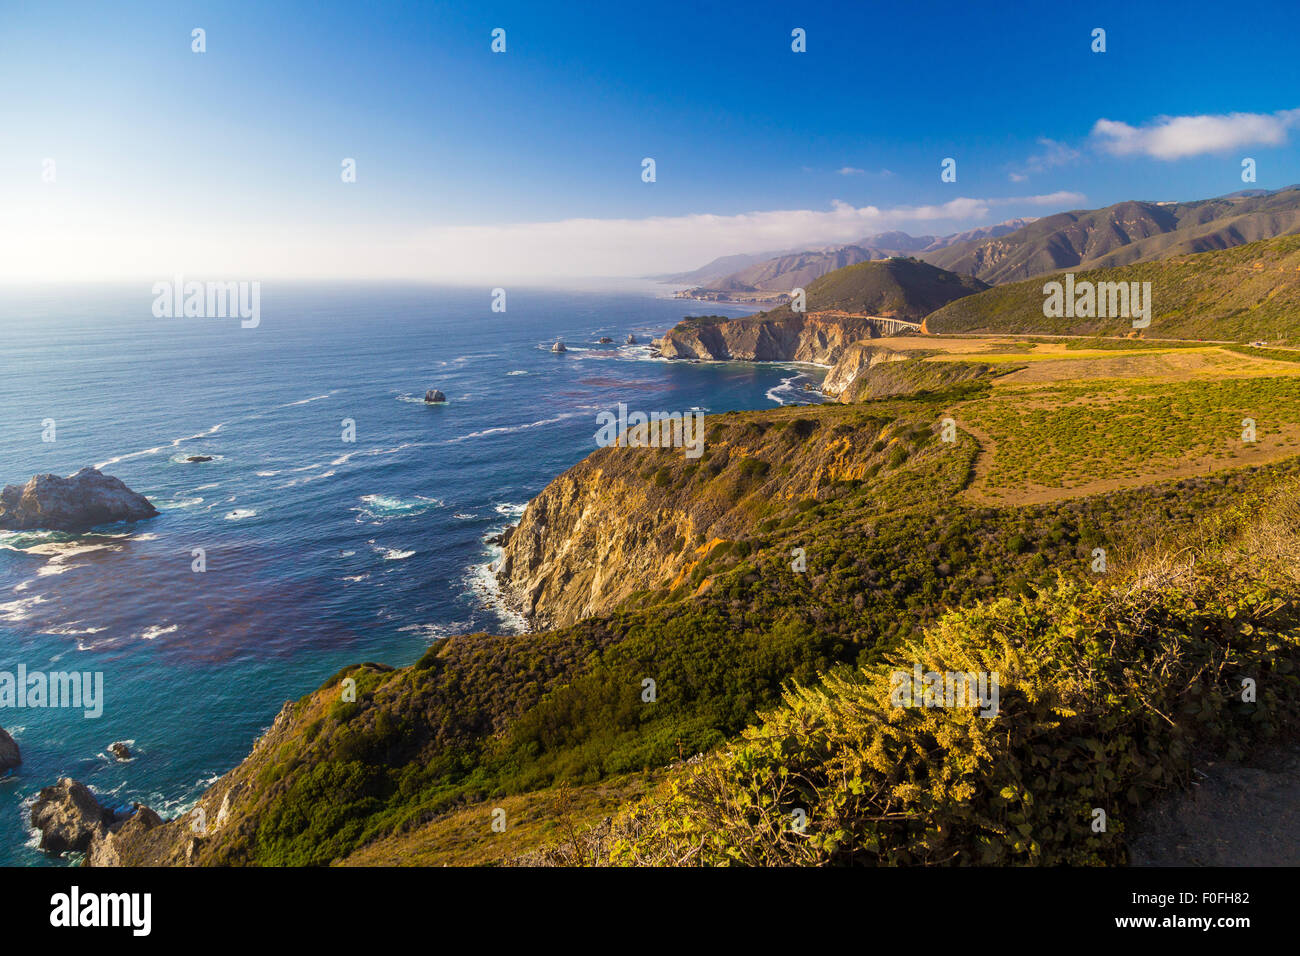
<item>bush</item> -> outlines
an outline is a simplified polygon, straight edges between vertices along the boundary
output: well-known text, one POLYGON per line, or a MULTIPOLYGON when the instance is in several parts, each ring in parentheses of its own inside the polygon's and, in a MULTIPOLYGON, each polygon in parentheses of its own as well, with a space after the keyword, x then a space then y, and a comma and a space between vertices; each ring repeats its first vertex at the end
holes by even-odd
POLYGON ((1297 724, 1300 606, 1246 577, 1218 567, 1214 574, 1126 590, 1066 584, 1050 595, 948 613, 918 641, 904 645, 883 663, 852 675, 829 673, 822 688, 794 687, 785 693, 783 707, 767 715, 728 751, 676 776, 659 794, 635 808, 619 824, 626 837, 613 849, 613 862, 644 864, 1115 864, 1125 862, 1124 825, 1150 795, 1188 779, 1192 748, 1205 748, 1238 759, 1245 745, 1297 724), (925 671, 991 672, 999 674, 999 713, 991 720, 968 708, 900 707, 891 703, 891 671, 911 672, 915 662, 925 671), (1258 704, 1241 701, 1241 678, 1253 676, 1261 689, 1258 704), (1108 814, 1106 833, 1091 830, 1096 807, 1108 814), (796 808, 807 813, 802 834, 790 826, 796 808))

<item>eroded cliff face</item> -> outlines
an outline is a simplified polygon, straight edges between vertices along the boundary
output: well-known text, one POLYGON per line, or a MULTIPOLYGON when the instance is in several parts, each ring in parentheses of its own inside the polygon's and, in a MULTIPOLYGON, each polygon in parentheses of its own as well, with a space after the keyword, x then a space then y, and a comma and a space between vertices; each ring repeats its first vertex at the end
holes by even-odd
POLYGON ((870 317, 836 315, 828 313, 786 313, 767 318, 754 316, 707 324, 683 323, 666 333, 660 344, 660 353, 667 358, 717 360, 795 361, 827 365, 834 364, 849 345, 881 336, 884 328, 870 317))
MULTIPOLYGON (((228 841, 252 841, 259 821, 238 800, 243 792, 256 786, 256 775, 265 771, 279 747, 289 744, 300 734, 305 721, 297 718, 293 702, 285 702, 269 730, 256 742, 247 758, 208 789, 190 813, 165 821, 145 807, 121 827, 92 840, 83 865, 95 867, 202 865, 215 862, 214 851, 228 841)), ((306 699, 314 703, 320 692, 306 699)))
POLYGON ((507 539, 497 577, 504 591, 538 628, 560 627, 610 610, 641 590, 677 588, 716 545, 749 536, 771 503, 815 497, 830 482, 862 479, 873 462, 879 466, 882 433, 875 427, 835 427, 850 410, 834 411, 824 406, 815 412, 795 407, 751 413, 734 413, 706 418, 704 454, 697 462, 685 458, 681 449, 612 447, 600 449, 548 485, 529 505, 507 539))
POLYGON ((884 362, 901 361, 909 358, 908 354, 892 350, 865 342, 857 342, 843 350, 839 358, 827 375, 820 390, 826 395, 833 397, 841 396, 861 373, 884 362))

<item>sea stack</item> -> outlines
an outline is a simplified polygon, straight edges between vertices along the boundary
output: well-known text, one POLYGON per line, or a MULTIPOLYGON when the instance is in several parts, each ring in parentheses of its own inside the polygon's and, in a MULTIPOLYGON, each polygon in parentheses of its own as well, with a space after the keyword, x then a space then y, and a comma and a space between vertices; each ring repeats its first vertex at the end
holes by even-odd
POLYGON ((21 765, 21 756, 18 746, 11 736, 0 726, 0 775, 21 765))
POLYGON ((631 345, 637 344, 637 340, 635 334, 629 334, 626 340, 626 344, 631 345))
POLYGON ((116 741, 107 746, 107 751, 116 759, 120 761, 127 761, 133 759, 134 755, 131 751, 127 743, 123 741, 116 741))
POLYGON ((562 341, 558 341, 552 346, 551 351, 555 353, 562 353, 568 351, 562 341))
POLYGON ((435 388, 428 389, 424 397, 425 404, 435 404, 446 403, 446 397, 441 391, 435 388))
POLYGON ((112 812, 103 806, 85 785, 68 778, 61 778, 56 786, 42 788, 31 808, 31 822, 33 827, 41 832, 39 847, 50 854, 60 855, 66 852, 85 852, 96 837, 106 833, 113 816, 112 812))
POLYGON ((95 468, 84 468, 67 478, 46 474, 36 475, 23 486, 7 485, 0 492, 0 530, 52 530, 77 533, 105 524, 149 518, 160 513, 145 497, 132 491, 119 479, 103 474, 95 468))

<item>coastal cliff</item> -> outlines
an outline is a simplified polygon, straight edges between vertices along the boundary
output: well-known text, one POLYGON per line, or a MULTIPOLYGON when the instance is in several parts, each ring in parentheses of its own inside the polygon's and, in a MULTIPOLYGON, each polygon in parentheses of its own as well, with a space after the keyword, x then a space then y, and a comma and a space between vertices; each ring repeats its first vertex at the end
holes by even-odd
POLYGON ((827 374, 821 386, 822 393, 831 397, 840 397, 853 382, 864 372, 884 362, 900 361, 908 359, 908 354, 866 342, 857 342, 845 349, 827 374))
POLYGON ((837 361, 849 345, 882 336, 921 331, 922 320, 933 311, 953 301, 988 288, 977 279, 948 272, 914 259, 892 258, 888 260, 865 262, 832 272, 809 283, 805 292, 805 312, 796 312, 788 305, 739 319, 710 316, 685 319, 664 336, 659 346, 663 357, 714 360, 796 361, 830 365, 837 361))
POLYGON ((827 365, 835 363, 848 345, 885 334, 887 328, 873 317, 834 312, 803 314, 787 313, 770 317, 756 316, 734 319, 707 318, 686 320, 667 333, 661 341, 660 354, 667 358, 715 360, 792 361, 827 365))
POLYGON ((677 449, 615 447, 599 449, 549 484, 527 507, 517 527, 508 535, 497 577, 505 592, 537 627, 561 626, 612 609, 643 590, 679 587, 712 550, 751 533, 762 510, 780 503, 815 497, 825 487, 839 481, 862 480, 873 464, 878 471, 895 428, 827 427, 830 411, 789 408, 756 413, 731 413, 707 418, 703 456, 694 462, 677 449))
MULTIPOLYGON (((867 680, 831 683, 824 705, 859 715, 848 740, 832 739, 835 757, 889 730, 918 758, 972 722, 944 727, 945 711, 903 715, 887 708, 890 655, 913 662, 922 638, 956 669, 993 669, 1006 679, 1001 720, 973 722, 1002 732, 986 741, 992 763, 962 770, 972 781, 995 775, 988 801, 1035 768, 1044 745, 1070 768, 1039 829, 1054 836, 1033 847, 986 827, 967 832, 970 799, 961 795, 902 807, 953 827, 940 862, 1124 862, 1123 830, 1103 844, 1074 814, 1073 775, 1095 772, 1094 742, 1126 769, 1103 793, 1105 805, 1122 806, 1132 785, 1145 801, 1188 771, 1190 720, 1174 731, 1122 682, 1150 671, 1147 648, 1164 647, 1175 672, 1158 686, 1160 712, 1172 713, 1197 674, 1223 675, 1205 697, 1217 706, 1204 739, 1240 740, 1261 723, 1228 692, 1238 674, 1267 671, 1285 640, 1285 669, 1295 667, 1294 616, 1258 594, 1257 559, 1240 595, 1232 579, 1176 577, 1172 586, 1147 583, 1137 599, 1126 574, 1099 583, 1087 560, 1098 541, 1120 556, 1226 509, 1268 522, 1256 535, 1293 575, 1296 463, 1086 497, 1069 506, 972 507, 961 501, 980 447, 965 431, 946 443, 937 435, 939 417, 989 386, 966 382, 914 398, 723 414, 706 420, 705 455, 691 461, 679 449, 603 448, 547 486, 507 540, 503 583, 536 594, 533 619, 560 625, 528 635, 461 635, 441 640, 410 667, 357 664, 283 709, 246 760, 203 794, 194 812, 168 822, 140 810, 122 823, 94 824, 88 865, 355 865, 507 863, 588 832, 618 837, 574 852, 570 862, 684 863, 702 839, 691 830, 680 857, 674 833, 708 817, 690 799, 692 774, 728 767, 729 745, 760 712, 802 734, 821 711, 790 708, 826 675, 852 667, 867 680), (1244 609, 1251 643, 1220 620, 1225 592, 1244 609), (1152 762, 1117 759, 1152 732, 1167 735, 1151 746, 1152 762), (1110 669, 1086 686, 1076 679, 1081 657, 1110 669), (1097 635, 1121 644, 1122 657, 1096 656, 1097 635), (627 581, 594 571, 595 561, 630 568, 627 581)), ((892 809, 871 803, 842 824, 889 841, 870 861, 913 862, 927 849, 874 822, 892 809)), ((791 734, 782 729, 769 767, 793 767, 821 779, 826 752, 779 749, 791 734)), ((849 862, 831 852, 806 861, 776 856, 727 832, 749 862, 849 862)), ((863 376, 944 366, 958 363, 884 360, 863 376)), ((1268 718, 1289 727, 1294 703, 1269 698, 1268 718)), ((936 759, 964 760, 971 750, 959 735, 936 759)))

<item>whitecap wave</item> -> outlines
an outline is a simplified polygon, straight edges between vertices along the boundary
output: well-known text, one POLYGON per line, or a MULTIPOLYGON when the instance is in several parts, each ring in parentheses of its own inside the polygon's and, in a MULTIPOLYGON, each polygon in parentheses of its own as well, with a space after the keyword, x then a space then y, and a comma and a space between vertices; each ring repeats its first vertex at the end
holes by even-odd
POLYGON ((473 621, 458 621, 444 624, 440 623, 421 623, 404 626, 398 629, 398 633, 415 633, 430 641, 437 640, 452 636, 469 632, 474 626, 473 621))
POLYGON ((163 636, 179 631, 179 624, 172 624, 170 625, 151 625, 135 636, 139 639, 144 640, 151 641, 163 636))
POLYGON ((184 442, 205 438, 219 431, 227 422, 217 424, 202 432, 177 438, 166 444, 113 457, 94 465, 95 469, 102 469, 111 465, 131 459, 159 453, 170 447, 177 447, 184 442))
POLYGON ((487 545, 489 561, 471 566, 463 578, 463 582, 472 596, 487 610, 498 619, 500 629, 513 634, 527 634, 531 629, 527 618, 509 603, 496 575, 500 560, 504 549, 499 545, 487 545))
POLYGON ((235 509, 225 515, 225 520, 240 520, 251 517, 256 516, 258 512, 254 509, 235 509))
POLYGON ((346 464, 354 457, 365 457, 394 454, 410 448, 421 447, 426 443, 413 442, 400 444, 391 448, 381 448, 361 449, 347 453, 335 459, 331 460, 328 464, 332 466, 340 466, 346 464))
POLYGON ((359 515, 358 520, 368 519, 378 521, 399 517, 422 514, 434 509, 444 507, 441 499, 418 495, 405 499, 394 496, 375 494, 361 496, 360 500, 364 503, 362 507, 353 509, 359 515))
POLYGON ((570 412, 555 417, 524 424, 512 426, 500 426, 473 432, 446 440, 445 444, 457 443, 469 440, 503 434, 515 433, 557 423, 569 419, 586 416, 587 412, 570 412))
POLYGON ((818 404, 816 393, 807 392, 800 386, 796 386, 796 382, 807 377, 804 373, 798 373, 792 376, 783 378, 779 384, 765 391, 765 397, 781 406, 794 405, 818 404))
POLYGON ((331 392, 284 404, 276 407, 285 408, 304 405, 308 404, 328 398, 335 392, 331 392))

